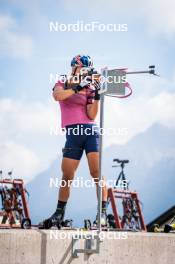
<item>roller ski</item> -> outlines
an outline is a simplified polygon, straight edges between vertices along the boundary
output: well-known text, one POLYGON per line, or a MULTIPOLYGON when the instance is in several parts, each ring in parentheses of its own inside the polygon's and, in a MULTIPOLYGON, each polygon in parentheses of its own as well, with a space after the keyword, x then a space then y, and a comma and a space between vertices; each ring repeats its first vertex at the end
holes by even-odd
POLYGON ((58 218, 53 215, 49 218, 44 220, 40 223, 39 222, 38 228, 41 229, 72 229, 72 226, 73 220, 71 219, 62 220, 58 218))
POLYGON ((55 229, 68 228, 72 228, 72 224, 73 220, 69 219, 64 220, 64 218, 65 210, 61 208, 57 208, 54 214, 50 217, 49 218, 44 220, 40 223, 39 222, 38 228, 41 229, 55 229))
POLYGON ((52 216, 46 219, 39 223, 38 228, 41 229, 50 229, 52 228, 57 229, 61 229, 61 228, 63 221, 63 216, 62 214, 58 214, 55 212, 52 216))
POLYGON ((153 232, 158 233, 174 233, 175 231, 175 224, 165 224, 165 226, 163 227, 161 227, 157 224, 156 223, 153 227, 153 232))

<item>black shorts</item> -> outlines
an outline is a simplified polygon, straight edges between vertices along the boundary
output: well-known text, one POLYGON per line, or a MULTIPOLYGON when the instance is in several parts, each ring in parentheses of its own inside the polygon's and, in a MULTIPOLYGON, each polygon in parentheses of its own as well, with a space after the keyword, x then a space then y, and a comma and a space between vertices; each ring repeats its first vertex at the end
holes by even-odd
POLYGON ((96 124, 74 124, 76 125, 72 125, 66 126, 66 141, 65 146, 63 149, 63 157, 65 157, 73 159, 80 160, 83 154, 84 149, 86 153, 86 155, 91 152, 99 152, 99 129, 96 124))

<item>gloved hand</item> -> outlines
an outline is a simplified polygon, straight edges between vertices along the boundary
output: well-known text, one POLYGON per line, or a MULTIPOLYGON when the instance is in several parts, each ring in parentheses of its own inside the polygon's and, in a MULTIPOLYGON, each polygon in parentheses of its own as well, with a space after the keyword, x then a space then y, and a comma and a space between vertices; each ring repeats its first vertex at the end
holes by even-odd
POLYGON ((76 93, 77 93, 83 89, 87 86, 92 82, 92 79, 88 77, 84 78, 80 83, 80 84, 72 88, 75 92, 76 93))
POLYGON ((94 85, 95 90, 95 94, 94 99, 96 100, 100 100, 100 96, 99 92, 100 88, 100 82, 98 81, 94 81, 93 85, 94 85))
POLYGON ((79 85, 83 88, 86 86, 87 86, 92 82, 92 78, 88 76, 86 76, 80 83, 79 85))

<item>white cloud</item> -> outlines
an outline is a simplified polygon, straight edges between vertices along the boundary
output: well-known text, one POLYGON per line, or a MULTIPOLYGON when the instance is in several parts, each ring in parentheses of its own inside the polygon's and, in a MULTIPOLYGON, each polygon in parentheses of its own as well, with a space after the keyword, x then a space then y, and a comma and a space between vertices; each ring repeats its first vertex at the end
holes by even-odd
POLYGON ((50 101, 46 104, 39 102, 28 103, 26 102, 15 100, 7 98, 0 99, 0 110, 1 114, 0 125, 2 127, 1 132, 2 134, 2 130, 5 129, 5 133, 4 136, 16 135, 23 134, 26 136, 41 135, 48 135, 50 131, 50 128, 54 126, 58 122, 57 113, 57 108, 54 103, 50 101))
POLYGON ((0 19, 0 30, 7 30, 11 27, 14 26, 14 21, 11 17, 7 16, 2 16, 1 14, 0 19))
POLYGON ((171 0, 165 0, 167 1, 161 0, 155 0, 153 1, 150 0, 140 3, 143 4, 143 11, 144 15, 147 20, 147 22, 154 30, 160 33, 162 32, 165 33, 175 33, 175 23, 174 14, 175 6, 175 2, 171 0))
POLYGON ((55 157, 53 145, 54 138, 50 136, 50 128, 55 126, 58 123, 57 106, 56 104, 49 102, 47 104, 43 104, 38 102, 34 103, 29 103, 6 98, 0 100, 0 152, 1 160, 0 169, 7 170, 13 168, 14 172, 14 176, 21 177, 27 181, 34 177, 38 173, 47 168, 55 157), (50 144, 46 143, 49 139, 50 144), (45 152, 47 149, 47 153, 45 152))
POLYGON ((18 30, 19 26, 16 21, 12 17, 8 16, 0 15, 0 36, 1 40, 0 45, 0 56, 6 56, 14 58, 29 58, 32 54, 33 45, 32 38, 26 34, 18 33, 18 30))
POLYGON ((127 20, 133 18, 136 20, 140 20, 142 24, 144 20, 149 26, 149 31, 156 33, 175 33, 175 21, 174 17, 175 3, 173 0, 166 0, 168 1, 160 0, 153 0, 155 1, 149 0, 145 1, 133 0, 134 1, 126 0, 125 1, 119 0, 111 0, 107 1, 103 0, 97 0, 95 1, 91 0, 87 2, 83 2, 79 0, 75 2, 71 2, 68 0, 64 0, 63 3, 66 9, 70 10, 74 9, 78 10, 83 8, 89 14, 96 18, 100 18, 101 15, 102 20, 108 18, 119 15, 120 18, 123 13, 123 19, 127 20), (99 9, 100 13, 96 10, 99 9), (110 14, 110 17, 107 15, 110 14))
POLYGON ((41 162, 38 156, 31 150, 30 150, 24 146, 13 142, 8 141, 0 144, 0 155, 1 157, 0 168, 3 172, 3 177, 8 177, 6 173, 12 169, 13 169, 13 178, 21 178, 25 180, 25 183, 29 181, 31 178, 33 176, 42 169, 41 164, 41 162))
POLYGON ((144 131, 148 128, 155 123, 159 123, 165 126, 170 127, 175 127, 175 95, 167 92, 161 92, 160 94, 150 97, 141 96, 134 98, 122 100, 116 99, 106 98, 105 107, 106 107, 105 116, 105 127, 113 127, 117 129, 119 128, 121 129, 126 128, 128 134, 120 135, 120 134, 113 136, 105 136, 105 142, 107 146, 113 143, 125 143, 129 140, 134 136, 144 131))

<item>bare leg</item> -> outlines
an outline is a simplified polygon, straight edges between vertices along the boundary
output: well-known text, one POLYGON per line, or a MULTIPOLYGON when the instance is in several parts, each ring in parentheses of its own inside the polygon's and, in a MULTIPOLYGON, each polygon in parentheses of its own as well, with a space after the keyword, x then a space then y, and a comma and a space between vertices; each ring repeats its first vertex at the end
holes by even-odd
MULTIPOLYGON (((98 190, 98 186, 99 172, 99 153, 97 152, 91 152, 87 154, 88 163, 91 176, 93 177, 96 184, 96 190, 98 190)), ((107 188, 106 183, 104 178, 103 176, 103 180, 102 195, 102 201, 107 201, 107 188)), ((98 193, 97 194, 98 196, 98 193)))
POLYGON ((78 166, 80 161, 78 160, 67 158, 63 158, 62 163, 62 170, 63 174, 62 179, 63 186, 60 186, 58 197, 58 200, 66 202, 68 200, 70 193, 70 184, 74 177, 75 172, 78 166))

